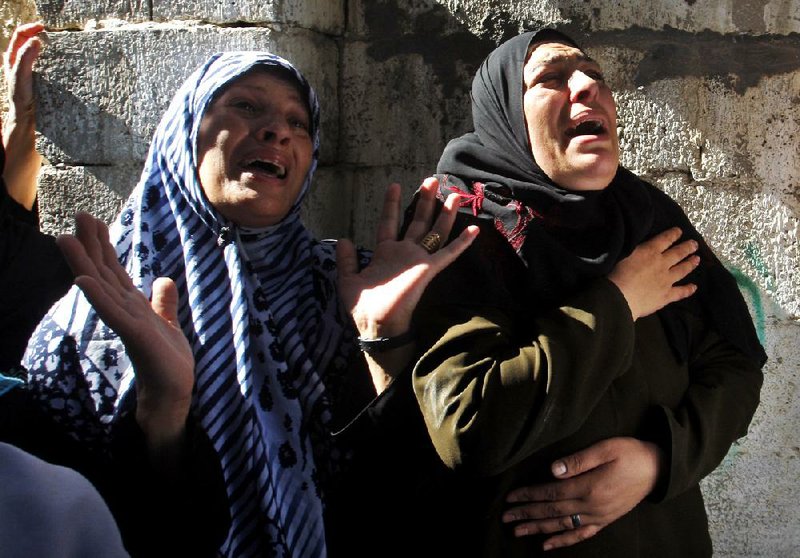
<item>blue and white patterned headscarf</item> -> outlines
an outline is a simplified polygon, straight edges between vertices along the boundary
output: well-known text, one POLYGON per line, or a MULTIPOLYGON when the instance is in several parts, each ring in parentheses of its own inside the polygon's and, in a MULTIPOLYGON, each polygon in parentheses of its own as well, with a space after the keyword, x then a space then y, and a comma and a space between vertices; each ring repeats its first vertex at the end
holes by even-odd
MULTIPOLYGON (((329 396, 353 346, 353 332, 336 296, 334 245, 315 241, 300 220, 299 209, 317 164, 319 144, 319 109, 315 93, 300 73, 288 62, 269 53, 237 52, 214 55, 184 83, 174 98, 155 133, 141 179, 110 233, 118 255, 137 286, 149 297, 155 277, 168 276, 176 282, 180 294, 179 319, 197 360, 194 412, 216 448, 223 468, 233 522, 223 553, 229 556, 325 556, 321 486, 339 457, 325 428, 330 420, 329 396), (286 217, 276 225, 257 230, 239 227, 223 218, 209 203, 198 180, 197 135, 204 112, 224 86, 257 66, 280 66, 291 73, 308 99, 315 156, 302 191, 286 217)), ((32 337, 25 360, 31 386, 44 406, 75 435, 87 441, 101 441, 120 412, 125 394, 131 389, 134 373, 120 339, 102 323, 80 291, 75 287, 46 317, 32 337)))

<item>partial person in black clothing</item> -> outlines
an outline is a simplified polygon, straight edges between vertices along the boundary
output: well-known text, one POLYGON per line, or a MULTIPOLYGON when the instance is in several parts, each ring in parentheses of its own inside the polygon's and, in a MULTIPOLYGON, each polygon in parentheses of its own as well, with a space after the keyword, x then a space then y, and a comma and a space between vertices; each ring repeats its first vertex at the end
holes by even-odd
POLYGON ((0 170, 4 181, 0 194, 0 373, 19 376, 20 362, 29 338, 35 327, 51 305, 67 292, 72 283, 73 276, 53 238, 39 231, 36 197, 37 191, 37 176, 42 158, 35 150, 35 105, 33 93, 33 65, 41 50, 41 42, 36 36, 44 29, 41 24, 34 23, 21 26, 15 31, 4 58, 4 64, 8 93, 8 113, 3 124, 3 144, 6 154, 0 148, 0 170))
POLYGON ((53 238, 39 231, 36 207, 36 183, 41 157, 35 150, 35 122, 32 69, 42 45, 37 36, 44 28, 40 23, 22 25, 14 32, 4 59, 9 107, 0 144, 0 548, 4 557, 33 556, 67 558, 80 556, 127 557, 118 528, 105 502, 86 478, 72 469, 95 470, 95 463, 33 406, 22 381, 20 361, 30 335, 49 307, 69 289, 73 276, 53 238))

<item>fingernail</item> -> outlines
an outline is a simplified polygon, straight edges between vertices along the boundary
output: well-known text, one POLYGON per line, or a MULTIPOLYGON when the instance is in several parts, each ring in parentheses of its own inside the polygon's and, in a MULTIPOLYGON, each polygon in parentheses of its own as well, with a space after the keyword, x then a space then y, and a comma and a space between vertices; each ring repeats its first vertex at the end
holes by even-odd
POLYGON ((566 464, 562 461, 558 461, 553 464, 552 468, 554 476, 560 476, 566 474, 567 470, 566 464))
POLYGON ((504 513, 502 516, 502 522, 507 523, 512 522, 516 519, 512 513, 504 513))
POLYGON ((552 549, 553 547, 553 545, 549 543, 545 543, 543 546, 543 550, 546 551, 548 551, 552 549))

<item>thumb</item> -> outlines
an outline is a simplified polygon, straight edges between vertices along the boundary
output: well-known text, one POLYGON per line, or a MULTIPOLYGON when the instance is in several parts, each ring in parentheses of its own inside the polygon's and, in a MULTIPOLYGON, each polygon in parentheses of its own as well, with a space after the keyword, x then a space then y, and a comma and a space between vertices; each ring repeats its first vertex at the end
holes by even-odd
POLYGON ((154 281, 151 302, 151 306, 154 312, 163 319, 175 327, 179 327, 177 314, 178 300, 178 293, 176 285, 172 279, 165 277, 159 277, 154 281))
POLYGON ((552 474, 557 478, 561 479, 565 479, 577 476, 588 471, 596 468, 612 459, 607 450, 606 439, 585 449, 569 455, 555 461, 551 467, 552 474))

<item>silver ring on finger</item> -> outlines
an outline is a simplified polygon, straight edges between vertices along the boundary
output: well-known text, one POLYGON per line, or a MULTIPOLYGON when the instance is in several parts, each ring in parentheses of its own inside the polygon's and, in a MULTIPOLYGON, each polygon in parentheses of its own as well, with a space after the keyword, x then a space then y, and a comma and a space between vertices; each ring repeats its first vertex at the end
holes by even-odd
POLYGON ((577 514, 572 514, 570 517, 572 523, 573 529, 575 529, 579 528, 582 524, 580 514, 575 513, 577 514))
POLYGON ((422 238, 420 245, 430 254, 432 254, 439 250, 441 246, 441 237, 438 232, 431 231, 422 238))

